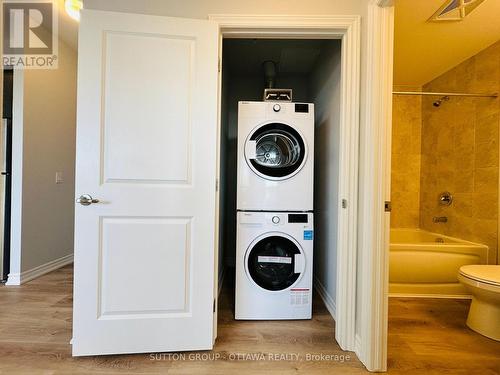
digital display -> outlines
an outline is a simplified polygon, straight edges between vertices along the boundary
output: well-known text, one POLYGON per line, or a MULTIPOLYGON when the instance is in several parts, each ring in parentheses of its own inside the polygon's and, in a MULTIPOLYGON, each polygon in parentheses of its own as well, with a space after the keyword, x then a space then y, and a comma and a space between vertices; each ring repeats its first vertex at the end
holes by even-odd
POLYGON ((288 222, 291 223, 308 223, 308 215, 306 214, 288 214, 288 222))
POLYGON ((295 105, 295 112, 304 113, 308 113, 309 111, 309 106, 308 104, 304 104, 298 103, 296 104, 295 105))

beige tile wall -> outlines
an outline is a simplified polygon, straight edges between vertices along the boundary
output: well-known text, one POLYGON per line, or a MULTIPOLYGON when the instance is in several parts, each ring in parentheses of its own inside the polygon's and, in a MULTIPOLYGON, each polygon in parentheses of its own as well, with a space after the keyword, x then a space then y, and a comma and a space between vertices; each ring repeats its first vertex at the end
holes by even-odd
MULTIPOLYGON (((431 231, 486 244, 490 247, 489 263, 497 263, 498 232, 500 99, 483 98, 452 98, 437 108, 432 105, 436 97, 424 97, 421 104, 422 110, 421 166, 420 185, 420 227, 431 231), (444 191, 450 191, 454 197, 452 206, 444 207, 438 204, 438 195, 444 191), (433 216, 447 216, 449 222, 437 224, 432 221, 433 216)), ((424 86, 423 91, 500 92, 500 42, 497 43, 457 66, 424 86)), ((399 184, 393 178, 393 183, 399 184)), ((395 113, 401 110, 396 108, 395 113)))
MULTIPOLYGON (((420 220, 420 175, 421 153, 422 98, 418 96, 405 96, 395 95, 393 99, 392 155, 391 192, 392 209, 391 220, 391 226, 395 228, 418 228, 420 220)), ((421 91, 416 87, 395 87, 395 91, 421 91)))

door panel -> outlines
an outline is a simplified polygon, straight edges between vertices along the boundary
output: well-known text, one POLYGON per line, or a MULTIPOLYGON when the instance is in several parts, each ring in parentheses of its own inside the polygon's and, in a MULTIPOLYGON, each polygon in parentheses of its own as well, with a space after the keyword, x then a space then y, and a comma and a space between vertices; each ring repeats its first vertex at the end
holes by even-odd
POLYGON ((213 340, 213 306, 216 162, 218 29, 214 23, 206 21, 86 10, 82 14, 79 45, 77 152, 76 198, 87 193, 100 202, 76 206, 73 355, 82 355, 211 349, 213 340))
POLYGON ((99 317, 116 317, 128 314, 161 316, 172 313, 189 312, 189 300, 192 293, 189 282, 191 266, 190 261, 190 218, 103 218, 102 222, 101 267, 102 281, 99 289, 101 310, 99 317), (162 285, 162 294, 144 293, 143 285, 157 285, 162 285), (141 283, 131 277, 134 273, 141 275, 141 283))
POLYGON ((104 112, 104 182, 141 182, 189 183, 190 171, 190 159, 189 138, 191 129, 190 112, 192 108, 192 94, 194 89, 195 43, 194 39, 172 35, 150 35, 106 32, 104 38, 104 112), (133 111, 124 111, 123 108, 133 108, 133 111), (132 141, 135 146, 132 150, 129 146, 132 141), (131 57, 130 50, 135 52, 131 57))

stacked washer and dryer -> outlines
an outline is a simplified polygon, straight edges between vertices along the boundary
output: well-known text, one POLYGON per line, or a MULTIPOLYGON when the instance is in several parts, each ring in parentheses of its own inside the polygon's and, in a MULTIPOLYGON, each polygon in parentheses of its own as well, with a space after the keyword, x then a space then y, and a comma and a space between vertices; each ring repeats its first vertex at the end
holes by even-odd
POLYGON ((238 117, 238 166, 237 189, 237 229, 235 319, 249 320, 310 319, 312 314, 313 230, 314 116, 314 104, 274 101, 252 102, 239 102, 238 117))

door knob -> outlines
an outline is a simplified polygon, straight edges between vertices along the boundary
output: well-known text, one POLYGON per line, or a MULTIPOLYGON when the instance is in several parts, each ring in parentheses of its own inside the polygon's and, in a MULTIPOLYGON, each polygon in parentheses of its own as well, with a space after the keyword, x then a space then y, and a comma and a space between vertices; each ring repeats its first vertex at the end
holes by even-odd
POLYGON ((81 195, 76 201, 78 203, 85 206, 91 205, 93 203, 99 203, 99 201, 98 199, 94 199, 88 194, 83 194, 85 195, 81 195))

